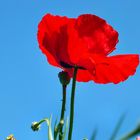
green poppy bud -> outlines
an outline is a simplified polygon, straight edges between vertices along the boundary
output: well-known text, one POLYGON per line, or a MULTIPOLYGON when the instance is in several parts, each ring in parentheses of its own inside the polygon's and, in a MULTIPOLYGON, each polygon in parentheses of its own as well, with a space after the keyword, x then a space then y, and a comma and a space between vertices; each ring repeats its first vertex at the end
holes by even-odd
POLYGON ((59 72, 58 76, 61 84, 66 86, 67 85, 70 83, 70 77, 67 72, 63 71, 61 72, 59 72))
POLYGON ((38 131, 40 128, 40 124, 37 122, 33 122, 31 126, 31 129, 34 131, 38 131))

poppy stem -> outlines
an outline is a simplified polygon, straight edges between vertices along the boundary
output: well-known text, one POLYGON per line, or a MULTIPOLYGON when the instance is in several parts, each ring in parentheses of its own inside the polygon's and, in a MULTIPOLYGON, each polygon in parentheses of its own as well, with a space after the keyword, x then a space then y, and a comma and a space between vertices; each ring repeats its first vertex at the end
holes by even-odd
MULTIPOLYGON (((66 105, 66 87, 67 87, 67 85, 62 85, 62 88, 63 88, 63 99, 62 99, 61 118, 60 118, 60 122, 64 122, 65 105, 66 105)), ((63 139, 63 124, 60 129, 59 140, 62 140, 63 139)), ((64 123, 63 123, 64 124, 64 123)))
POLYGON ((69 129, 68 140, 71 140, 72 138, 73 125, 74 115, 74 105, 75 93, 76 83, 76 79, 78 68, 76 65, 74 68, 73 79, 72 84, 71 97, 70 111, 70 120, 69 129))

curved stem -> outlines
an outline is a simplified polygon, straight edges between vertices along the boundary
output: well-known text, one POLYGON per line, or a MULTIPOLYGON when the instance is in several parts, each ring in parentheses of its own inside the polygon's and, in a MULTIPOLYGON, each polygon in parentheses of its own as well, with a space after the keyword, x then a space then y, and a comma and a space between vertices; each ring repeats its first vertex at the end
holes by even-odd
POLYGON ((135 129, 130 132, 125 136, 120 139, 121 140, 127 140, 131 138, 140 133, 140 123, 135 129))
POLYGON ((74 103, 75 95, 76 81, 76 77, 78 69, 79 68, 75 66, 74 69, 73 78, 72 85, 71 98, 70 112, 70 120, 69 129, 68 140, 71 140, 72 138, 73 125, 74 115, 74 103))
MULTIPOLYGON (((60 122, 63 121, 64 121, 65 105, 66 105, 66 85, 62 85, 63 91, 63 97, 62 102, 61 115, 60 122)), ((63 131, 63 123, 60 129, 60 131, 59 140, 62 140, 63 136, 62 137, 63 131)))

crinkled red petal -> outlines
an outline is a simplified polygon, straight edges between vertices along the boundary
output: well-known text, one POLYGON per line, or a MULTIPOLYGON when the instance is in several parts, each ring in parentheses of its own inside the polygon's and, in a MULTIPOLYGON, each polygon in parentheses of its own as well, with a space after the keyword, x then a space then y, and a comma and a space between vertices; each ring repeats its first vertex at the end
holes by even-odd
POLYGON ((128 77, 134 75, 134 74, 139 63, 139 55, 134 55, 130 54, 132 55, 121 55, 111 56, 106 58, 105 62, 101 63, 98 63, 96 66, 96 72, 95 74, 94 70, 95 69, 91 70, 90 71, 92 75, 92 71, 94 76, 93 81, 97 82, 95 83, 100 83, 104 84, 108 83, 112 83, 116 84, 126 80, 128 77))
POLYGON ((49 63, 55 66, 57 65, 58 66, 60 65, 60 61, 65 61, 63 62, 69 63, 69 56, 67 52, 68 40, 67 28, 67 24, 71 20, 66 17, 54 16, 50 14, 46 14, 48 15, 45 15, 39 24, 38 29, 38 38, 39 46, 43 53, 47 56, 49 63))
POLYGON ((68 31, 69 36, 68 53, 69 51, 71 61, 75 63, 79 60, 81 59, 82 55, 84 55, 86 53, 97 54, 105 56, 112 52, 115 48, 115 47, 118 42, 118 32, 113 29, 106 21, 94 15, 89 14, 85 14, 80 16, 74 21, 76 22, 69 25, 68 31))
MULTIPOLYGON (((96 83, 104 84, 111 83, 117 84, 126 80, 130 76, 134 75, 134 74, 136 71, 137 66, 139 65, 139 55, 131 54, 127 54, 129 55, 119 55, 107 57, 103 57, 98 55, 93 55, 84 60, 79 63, 80 66, 85 68, 85 70, 83 69, 79 69, 78 72, 77 77, 77 81, 82 82, 86 82, 92 80, 96 83)), ((68 69, 68 72, 72 78, 73 70, 74 69, 68 69)))

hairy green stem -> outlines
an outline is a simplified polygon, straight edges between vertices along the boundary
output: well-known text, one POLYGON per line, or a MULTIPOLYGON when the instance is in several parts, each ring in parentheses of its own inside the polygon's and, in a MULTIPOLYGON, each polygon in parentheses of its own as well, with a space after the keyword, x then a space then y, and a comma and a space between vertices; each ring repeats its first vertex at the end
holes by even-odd
POLYGON ((69 129, 68 140, 71 140, 72 138, 73 125, 74 115, 74 103, 75 95, 76 81, 76 77, 78 69, 79 68, 75 66, 74 68, 73 79, 72 84, 71 97, 70 110, 70 118, 69 129))
POLYGON ((63 131, 63 126, 64 122, 63 124, 64 120, 65 109, 66 101, 66 85, 62 85, 63 91, 63 95, 62 104, 61 113, 60 124, 62 122, 63 123, 60 129, 59 140, 62 140, 63 136, 62 137, 63 131))

